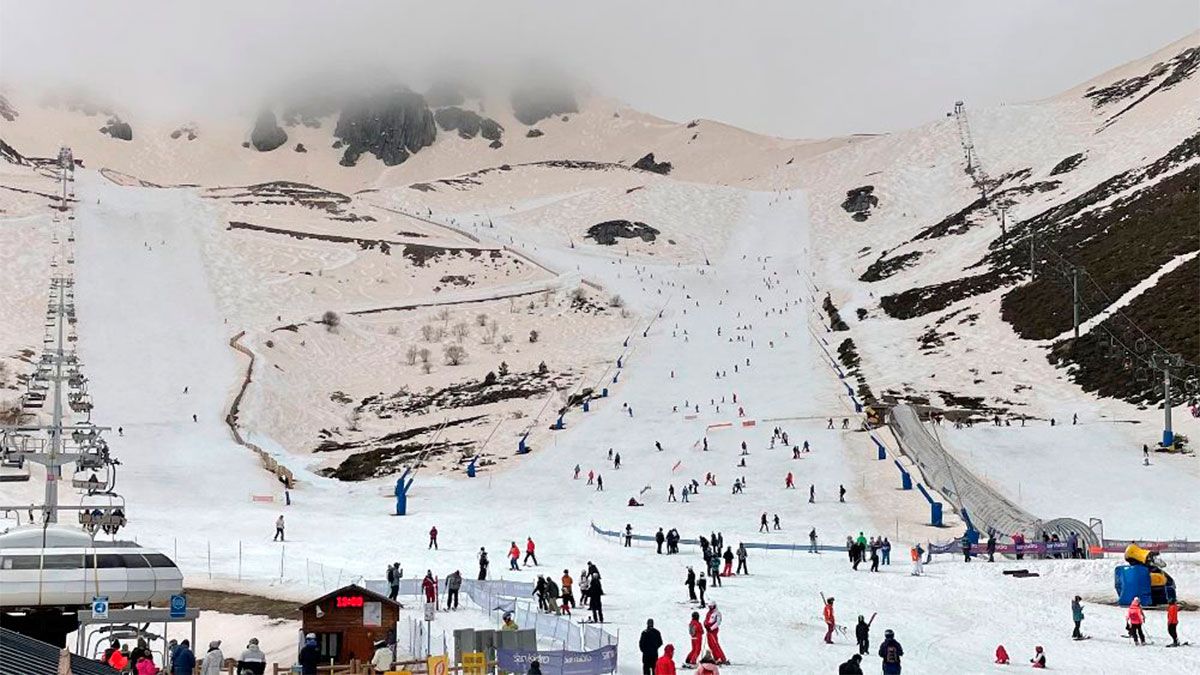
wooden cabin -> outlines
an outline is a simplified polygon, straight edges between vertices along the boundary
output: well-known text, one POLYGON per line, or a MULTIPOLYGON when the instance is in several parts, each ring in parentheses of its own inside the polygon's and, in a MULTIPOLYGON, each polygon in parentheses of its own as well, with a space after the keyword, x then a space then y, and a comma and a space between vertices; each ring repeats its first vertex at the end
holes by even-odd
POLYGON ((331 660, 337 664, 347 663, 353 659, 368 661, 374 653, 374 643, 394 635, 401 605, 385 596, 353 584, 322 596, 301 606, 303 634, 314 633, 324 662, 331 660))

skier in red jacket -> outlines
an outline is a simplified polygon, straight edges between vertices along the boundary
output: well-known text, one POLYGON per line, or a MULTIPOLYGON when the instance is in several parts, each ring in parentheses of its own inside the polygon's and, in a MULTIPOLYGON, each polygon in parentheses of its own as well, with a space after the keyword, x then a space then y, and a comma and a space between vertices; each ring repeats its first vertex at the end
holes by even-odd
POLYGON ((422 581, 422 586, 425 596, 426 602, 433 603, 436 601, 437 591, 437 583, 434 578, 431 570, 427 570, 427 574, 422 581))
POLYGON ((654 675, 676 675, 676 670, 673 659, 674 655, 674 648, 673 644, 666 644, 663 655, 659 657, 655 665, 654 675))
POLYGON ((701 652, 704 635, 704 629, 700 621, 700 616, 698 612, 692 612, 691 620, 688 626, 688 630, 691 642, 691 648, 684 662, 684 667, 696 667, 697 662, 701 652))
POLYGON ((722 665, 728 664, 728 660, 719 643, 719 631, 722 617, 715 602, 710 602, 708 611, 704 621, 704 626, 707 636, 707 641, 709 649, 717 664, 722 665))
POLYGON ((531 559, 532 559, 534 566, 538 565, 537 559, 535 553, 535 544, 531 537, 528 537, 526 544, 526 553, 522 564, 528 564, 531 559))
POLYGON ((832 644, 832 637, 836 624, 833 606, 834 598, 831 597, 825 600, 825 605, 823 609, 823 619, 827 626, 827 631, 824 638, 825 643, 832 644))

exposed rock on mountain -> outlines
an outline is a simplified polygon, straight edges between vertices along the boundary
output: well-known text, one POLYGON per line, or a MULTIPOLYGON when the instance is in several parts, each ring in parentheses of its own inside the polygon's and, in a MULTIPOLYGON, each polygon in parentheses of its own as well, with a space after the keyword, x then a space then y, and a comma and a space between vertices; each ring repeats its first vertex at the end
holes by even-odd
POLYGON ((251 143, 255 149, 261 152, 270 152, 287 142, 288 135, 278 124, 274 113, 269 110, 263 110, 259 115, 251 135, 251 143))
POLYGON ((879 202, 878 198, 872 194, 875 186, 867 185, 847 191, 845 200, 842 204, 842 209, 851 214, 853 219, 860 222, 866 221, 870 215, 870 209, 877 206, 879 202))
POLYGON ((633 167, 639 169, 665 175, 669 174, 673 168, 671 162, 667 161, 660 162, 656 162, 654 153, 651 152, 641 158, 634 163, 633 167))
POLYGON ((543 119, 566 113, 578 113, 578 105, 573 93, 564 86, 542 84, 540 85, 526 85, 513 91, 511 98, 514 115, 523 124, 532 125, 543 119))
POLYGON ((437 110, 434 117, 439 127, 445 131, 457 131, 460 137, 467 139, 473 138, 477 135, 482 135, 485 139, 493 141, 500 139, 504 128, 494 120, 481 116, 476 112, 456 107, 446 107, 437 110))
POLYGON ((105 125, 99 131, 116 139, 127 141, 131 141, 133 137, 132 129, 130 125, 119 118, 114 116, 109 118, 105 125))
POLYGON ((611 220, 594 225, 588 228, 586 236, 603 245, 615 245, 618 239, 639 238, 646 242, 654 242, 661 231, 642 222, 633 222, 626 220, 611 220))
POLYGON ((345 144, 345 151, 340 163, 345 166, 353 166, 364 152, 372 154, 389 167, 403 162, 413 153, 432 144, 436 137, 436 127, 433 114, 422 96, 404 87, 399 87, 388 91, 371 94, 349 103, 343 108, 333 134, 345 144))

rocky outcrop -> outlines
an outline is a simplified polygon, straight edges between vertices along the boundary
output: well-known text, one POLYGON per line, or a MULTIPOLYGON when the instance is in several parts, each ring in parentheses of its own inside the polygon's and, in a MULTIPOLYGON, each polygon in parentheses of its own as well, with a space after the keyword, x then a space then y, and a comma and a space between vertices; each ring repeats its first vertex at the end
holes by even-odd
POLYGON ((479 135, 490 141, 497 141, 502 137, 503 127, 494 120, 481 116, 476 112, 456 107, 446 107, 438 110, 434 116, 438 126, 445 131, 457 131, 458 135, 465 139, 471 139, 479 135))
POLYGON ((133 137, 132 129, 130 125, 119 118, 114 116, 109 118, 104 126, 99 129, 102 134, 106 134, 115 139, 127 141, 131 141, 133 137))
POLYGON ((7 99, 7 98, 0 94, 0 118, 10 122, 14 121, 20 115, 7 99))
POLYGON ((197 127, 193 124, 187 124, 177 128, 170 133, 170 138, 174 140, 185 138, 189 141, 193 141, 198 137, 197 132, 197 127))
POLYGON ((1078 167, 1084 160, 1084 153, 1077 153, 1067 157, 1062 160, 1051 170, 1050 175, 1054 176, 1069 172, 1078 167))
POLYGON ((514 115, 523 124, 532 125, 543 119, 566 113, 578 113, 578 105, 571 90, 563 85, 541 84, 521 86, 515 89, 510 97, 514 115))
POLYGON ((527 131, 526 136, 528 138, 537 138, 543 136, 544 132, 536 128, 532 128, 527 131))
POLYGON ((354 166, 363 153, 369 153, 380 159, 387 167, 403 163, 412 154, 432 144, 436 137, 436 127, 433 114, 422 96, 404 87, 398 87, 388 91, 369 94, 348 104, 343 108, 333 134, 344 143, 345 151, 340 162, 343 166, 354 166))
POLYGON ((294 151, 298 153, 306 153, 307 150, 303 143, 297 143, 295 147, 294 146, 294 151))
POLYGON ((261 152, 268 152, 276 149, 287 142, 288 135, 278 123, 275 114, 269 110, 263 110, 258 116, 249 141, 255 149, 261 152))
POLYGON ((633 165, 633 167, 639 169, 665 175, 669 174, 673 168, 671 162, 667 161, 659 162, 655 162, 655 157, 653 151, 638 160, 633 165))
POLYGON ((598 244, 607 245, 615 245, 618 239, 638 238, 646 242, 654 242, 661 231, 642 222, 623 220, 613 220, 600 223, 588 228, 586 237, 595 240, 598 244))
POLYGON ((874 186, 867 185, 847 191, 846 198, 841 206, 847 212, 851 214, 853 219, 860 222, 867 220, 870 214, 870 209, 878 205, 879 199, 873 195, 874 186))
POLYGON ((0 139, 0 159, 12 164, 23 165, 28 164, 28 160, 17 150, 0 139))

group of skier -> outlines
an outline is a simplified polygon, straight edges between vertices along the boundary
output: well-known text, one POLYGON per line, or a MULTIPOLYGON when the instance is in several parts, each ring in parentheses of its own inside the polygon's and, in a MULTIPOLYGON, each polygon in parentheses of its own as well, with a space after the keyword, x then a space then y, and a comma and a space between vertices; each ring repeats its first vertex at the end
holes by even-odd
POLYGON ((857 571, 859 565, 869 559, 871 572, 879 572, 879 564, 890 565, 891 544, 887 537, 872 537, 868 540, 860 530, 858 537, 847 536, 846 541, 847 552, 853 569, 857 571))

